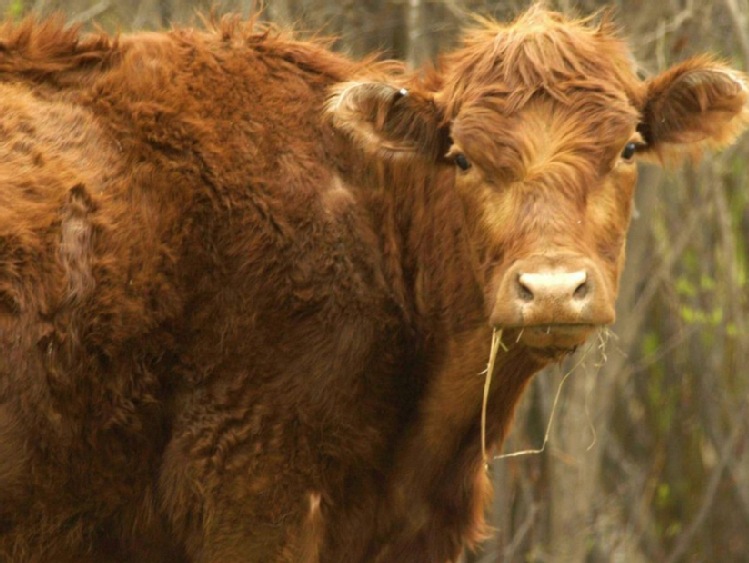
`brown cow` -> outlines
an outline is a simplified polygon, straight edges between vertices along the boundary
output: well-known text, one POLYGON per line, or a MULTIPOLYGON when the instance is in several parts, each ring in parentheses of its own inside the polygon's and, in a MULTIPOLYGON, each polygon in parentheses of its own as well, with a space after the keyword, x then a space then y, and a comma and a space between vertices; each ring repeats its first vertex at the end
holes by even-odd
POLYGON ((510 26, 487 23, 467 33, 463 45, 423 75, 409 75, 393 63, 353 62, 320 46, 229 20, 210 30, 83 37, 54 21, 5 25, 0 35, 0 562, 61 562, 438 562, 451 561, 481 537, 489 491, 481 444, 482 391, 493 326, 501 328, 506 348, 497 359, 488 403, 487 444, 498 446, 507 430, 513 407, 532 374, 580 345, 599 326, 612 322, 639 156, 660 159, 730 142, 747 123, 745 77, 709 58, 695 58, 644 82, 636 77, 629 52, 608 23, 570 21, 534 8, 510 26))

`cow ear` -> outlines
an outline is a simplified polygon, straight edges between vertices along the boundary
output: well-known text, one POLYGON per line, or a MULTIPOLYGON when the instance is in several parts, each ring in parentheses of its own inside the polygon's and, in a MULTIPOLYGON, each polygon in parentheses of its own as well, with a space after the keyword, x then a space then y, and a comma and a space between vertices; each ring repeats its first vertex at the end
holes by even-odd
POLYGON ((640 130, 648 146, 662 156, 681 152, 698 153, 704 148, 718 148, 728 145, 749 124, 749 108, 747 104, 749 89, 746 75, 707 58, 702 57, 686 61, 651 79, 646 83, 647 91, 640 130))
POLYGON ((348 135, 354 143, 367 153, 386 158, 420 157, 437 160, 443 158, 449 142, 447 130, 442 124, 441 113, 433 97, 379 82, 349 82, 339 84, 334 88, 327 102, 327 113, 334 127, 348 135))

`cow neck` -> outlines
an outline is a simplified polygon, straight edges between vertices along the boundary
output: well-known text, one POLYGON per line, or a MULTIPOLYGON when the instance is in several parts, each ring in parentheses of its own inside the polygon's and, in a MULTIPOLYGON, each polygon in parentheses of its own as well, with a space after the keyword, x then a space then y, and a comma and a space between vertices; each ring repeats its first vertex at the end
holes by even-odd
MULTIPOLYGON (((486 323, 482 289, 477 278, 472 252, 468 243, 465 211, 454 188, 454 172, 445 165, 427 168, 416 162, 371 170, 376 185, 366 187, 362 192, 372 219, 372 225, 380 240, 383 269, 389 285, 414 330, 424 362, 414 375, 425 382, 419 404, 396 451, 394 471, 400 476, 390 482, 401 484, 390 492, 389 504, 402 519, 411 512, 408 499, 423 495, 423 502, 448 495, 453 507, 459 494, 464 499, 483 498, 483 491, 474 492, 475 481, 463 479, 467 468, 474 472, 482 468, 480 432, 480 419, 485 370, 491 344, 491 328, 486 323)), ((497 445, 504 436, 515 404, 529 379, 541 366, 520 348, 516 347, 498 358, 488 409, 487 442, 497 445)), ((467 500, 462 510, 473 515, 475 501, 467 500)))
MULTIPOLYGON (((452 535, 453 546, 444 546, 443 556, 460 547, 461 542, 476 543, 484 531, 483 514, 492 494, 482 454, 481 439, 481 404, 491 331, 466 331, 447 340, 443 352, 433 366, 429 367, 428 381, 419 402, 416 415, 399 441, 385 502, 382 508, 383 518, 387 523, 380 532, 383 537, 396 542, 399 535, 417 533, 424 537, 440 537, 438 531, 448 525, 460 535, 452 535)), ((501 443, 509 427, 514 408, 531 377, 541 366, 519 347, 512 347, 498 356, 487 408, 487 446, 490 451, 501 443)))

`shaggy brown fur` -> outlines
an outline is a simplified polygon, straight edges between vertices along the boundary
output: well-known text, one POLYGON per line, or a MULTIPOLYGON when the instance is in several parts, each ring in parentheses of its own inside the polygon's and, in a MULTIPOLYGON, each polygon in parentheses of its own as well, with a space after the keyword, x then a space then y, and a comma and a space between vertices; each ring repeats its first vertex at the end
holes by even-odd
POLYGON ((632 72, 629 52, 607 23, 576 22, 535 8, 509 26, 489 22, 466 34, 464 46, 443 59, 436 70, 417 79, 393 63, 356 62, 277 32, 227 20, 211 30, 83 37, 56 21, 5 24, 0 36, 0 562, 117 562, 134 561, 447 562, 480 539, 490 490, 481 459, 480 410, 492 325, 501 326, 511 347, 497 359, 488 406, 487 440, 497 446, 507 430, 514 405, 532 374, 580 344, 598 324, 612 321, 635 177, 631 153, 656 155, 727 143, 745 126, 747 90, 744 77, 715 61, 700 57, 643 83, 632 72), (548 286, 581 270, 594 280, 589 308, 574 313, 553 301, 518 318, 517 280, 529 272, 548 286))

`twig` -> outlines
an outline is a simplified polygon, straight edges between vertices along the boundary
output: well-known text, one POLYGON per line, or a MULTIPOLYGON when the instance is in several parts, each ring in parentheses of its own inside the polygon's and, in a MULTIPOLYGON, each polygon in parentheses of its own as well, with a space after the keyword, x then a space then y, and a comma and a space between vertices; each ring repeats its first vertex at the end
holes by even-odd
POLYGON ((510 560, 512 556, 521 544, 534 524, 535 518, 539 508, 537 503, 532 503, 527 515, 523 522, 514 535, 511 542, 503 551, 504 560, 510 560))
POLYGON ((682 329, 663 344, 654 352, 646 356, 626 369, 628 376, 636 375, 646 370, 659 362, 673 351, 684 345, 684 342, 695 334, 701 327, 696 324, 689 327, 682 329))
POLYGON ((664 38, 666 34, 674 32, 678 30, 687 22, 693 18, 693 8, 691 0, 688 4, 686 8, 677 14, 667 23, 663 20, 660 21, 656 31, 648 34, 644 34, 639 38, 638 43, 641 45, 648 43, 659 42, 664 38))
POLYGON ((98 3, 87 9, 77 14, 70 18, 69 23, 86 23, 93 19, 111 7, 111 0, 100 0, 98 3))
MULTIPOLYGON (((703 496, 699 510, 688 526, 679 537, 675 547, 666 560, 666 563, 674 563, 682 558, 689 546, 697 530, 701 527, 713 504, 721 478, 732 457, 732 450, 743 429, 742 424, 736 424, 730 436, 722 445, 719 462, 713 470, 707 487, 703 496)), ((737 421, 743 419, 747 409, 745 403, 740 416, 736 417, 737 421)))
POLYGON ((459 5, 455 0, 444 0, 444 5, 447 9, 458 22, 463 23, 468 22, 470 12, 463 5, 459 5))
POLYGON ((740 9, 736 1, 737 0, 723 0, 731 16, 731 22, 741 48, 745 69, 749 62, 749 35, 747 32, 747 19, 745 14, 740 9))

